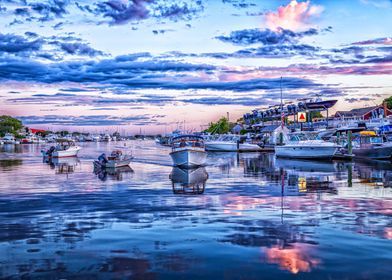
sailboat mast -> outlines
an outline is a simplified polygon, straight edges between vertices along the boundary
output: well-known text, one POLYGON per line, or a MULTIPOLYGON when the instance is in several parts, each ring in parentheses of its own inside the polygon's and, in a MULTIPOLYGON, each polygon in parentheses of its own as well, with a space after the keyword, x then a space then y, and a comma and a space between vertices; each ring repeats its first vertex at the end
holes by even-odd
POLYGON ((281 117, 281 125, 283 129, 284 126, 284 116, 283 107, 282 88, 282 76, 280 79, 280 101, 281 117))

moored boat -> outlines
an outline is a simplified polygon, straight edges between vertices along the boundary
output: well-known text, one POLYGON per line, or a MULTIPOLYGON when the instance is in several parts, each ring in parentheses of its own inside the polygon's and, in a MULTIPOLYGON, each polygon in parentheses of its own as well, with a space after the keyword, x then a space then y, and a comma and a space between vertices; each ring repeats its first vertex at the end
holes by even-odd
POLYGON ((130 155, 122 154, 124 153, 120 150, 115 150, 111 152, 111 155, 106 158, 106 154, 102 154, 98 159, 98 161, 94 161, 94 166, 97 168, 116 168, 120 167, 129 166, 130 163, 133 157, 130 155))
POLYGON ((206 149, 207 151, 228 152, 247 152, 260 151, 262 150, 260 146, 256 144, 246 142, 241 140, 240 136, 236 135, 222 135, 222 136, 215 140, 205 142, 206 149))
POLYGON ((334 143, 318 139, 311 139, 307 138, 305 134, 294 134, 290 136, 288 143, 283 145, 279 145, 275 146, 275 152, 277 157, 282 157, 304 159, 332 159, 337 152, 340 148, 340 146, 334 143))
POLYGON ((205 164, 207 156, 205 149, 204 139, 202 137, 194 135, 183 135, 172 138, 172 152, 170 153, 174 166, 177 166, 187 168, 191 168, 201 166, 205 164))
POLYGON ((6 133, 4 137, 3 137, 1 141, 5 144, 19 144, 19 141, 16 140, 13 134, 9 133, 6 133))
POLYGON ((76 145, 73 141, 71 141, 64 139, 58 139, 57 141, 57 145, 55 146, 51 146, 49 149, 45 150, 47 151, 43 150, 41 152, 44 157, 53 158, 72 157, 76 157, 78 153, 81 149, 81 147, 76 145))
POLYGON ((353 140, 353 147, 352 151, 356 158, 363 158, 383 160, 392 158, 392 142, 386 141, 386 137, 379 135, 372 131, 363 131, 353 140))

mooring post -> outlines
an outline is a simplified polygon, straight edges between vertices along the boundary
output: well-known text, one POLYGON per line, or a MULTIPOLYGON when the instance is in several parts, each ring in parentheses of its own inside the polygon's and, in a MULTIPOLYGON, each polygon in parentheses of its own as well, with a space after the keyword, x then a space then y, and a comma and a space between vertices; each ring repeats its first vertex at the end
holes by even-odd
POLYGON ((352 155, 352 131, 350 131, 352 130, 348 131, 348 137, 347 135, 348 139, 348 154, 351 155, 352 155))

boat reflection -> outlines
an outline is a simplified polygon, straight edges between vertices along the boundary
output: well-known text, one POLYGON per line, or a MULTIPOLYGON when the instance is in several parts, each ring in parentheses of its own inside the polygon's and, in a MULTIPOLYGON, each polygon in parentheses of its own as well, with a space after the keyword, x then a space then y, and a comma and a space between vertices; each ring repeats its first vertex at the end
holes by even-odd
POLYGON ((287 187, 296 188, 299 193, 320 192, 337 193, 337 182, 342 181, 342 172, 346 170, 346 165, 348 164, 333 162, 328 162, 309 160, 281 159, 280 158, 275 160, 275 170, 279 170, 282 175, 287 187))
POLYGON ((222 174, 229 174, 231 170, 235 168, 238 164, 239 162, 240 154, 236 152, 209 152, 208 154, 207 161, 208 163, 212 163, 213 166, 217 166, 221 170, 222 174))
POLYGON ((106 181, 108 178, 112 180, 118 181, 122 181, 124 180, 126 176, 125 175, 133 174, 134 170, 129 166, 121 166, 123 167, 111 168, 94 168, 94 174, 102 181, 106 181))
POLYGON ((208 178, 208 173, 204 167, 200 167, 196 169, 182 169, 177 167, 173 167, 171 174, 169 176, 172 182, 172 188, 174 194, 196 194, 196 195, 204 193, 205 189, 206 182, 208 178))
POLYGON ((360 182, 369 186, 378 187, 383 187, 388 188, 392 187, 392 163, 388 161, 359 161, 355 163, 355 167, 354 169, 358 176, 360 182))
POLYGON ((51 169, 55 169, 55 174, 65 174, 67 175, 75 172, 76 167, 80 164, 80 160, 78 158, 74 157, 69 157, 67 158, 44 158, 44 162, 50 165, 51 169))
POLYGON ((322 191, 336 193, 338 183, 343 180, 347 180, 347 167, 348 163, 326 162, 310 160, 300 160, 281 158, 276 158, 270 154, 260 154, 256 157, 245 157, 241 159, 244 166, 244 174, 248 177, 256 177, 261 179, 265 182, 270 182, 264 186, 270 190, 271 194, 281 192, 285 195, 299 195, 315 191, 322 191))

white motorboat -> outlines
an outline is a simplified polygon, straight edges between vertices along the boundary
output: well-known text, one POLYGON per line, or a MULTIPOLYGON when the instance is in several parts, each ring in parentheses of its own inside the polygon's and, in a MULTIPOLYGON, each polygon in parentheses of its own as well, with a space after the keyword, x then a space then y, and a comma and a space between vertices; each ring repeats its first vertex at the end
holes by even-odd
POLYGON ((237 135, 222 135, 222 136, 215 140, 205 142, 206 149, 207 151, 228 152, 247 152, 260 151, 262 150, 260 146, 256 144, 244 142, 245 141, 241 141, 241 137, 237 135))
POLYGON ((129 166, 130 163, 133 157, 130 155, 122 154, 124 153, 120 150, 114 150, 109 157, 106 158, 104 153, 98 158, 99 160, 98 161, 94 161, 94 166, 97 168, 116 168, 120 167, 129 166))
POLYGON ((170 155, 173 161, 174 166, 189 168, 196 167, 200 166, 205 164, 207 156, 207 154, 205 151, 204 139, 202 137, 194 135, 181 135, 172 139, 172 151, 170 155))
POLYGON ((54 158, 71 157, 76 157, 78 153, 81 149, 81 147, 77 146, 73 141, 57 139, 57 144, 58 145, 50 147, 47 151, 43 150, 41 152, 44 157, 54 158))
POLYGON ((289 140, 285 145, 279 145, 275 146, 275 153, 277 157, 282 157, 304 159, 332 159, 336 153, 341 147, 337 144, 318 139, 310 139, 304 134, 291 134, 289 140))
POLYGON ((9 133, 6 133, 4 137, 2 138, 2 142, 5 144, 15 144, 19 143, 18 140, 17 142, 13 134, 9 133))
POLYGON ((25 136, 26 137, 21 140, 22 145, 23 144, 42 144, 46 142, 42 139, 33 134, 29 134, 25 136))
POLYGON ((112 139, 110 135, 109 134, 105 134, 102 138, 102 141, 105 142, 111 142, 112 139))

